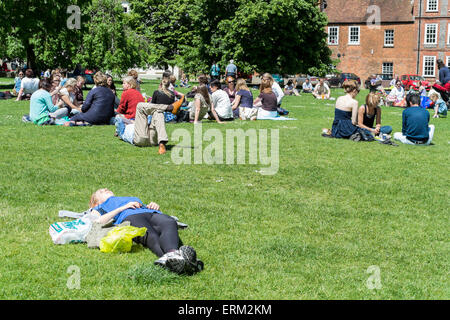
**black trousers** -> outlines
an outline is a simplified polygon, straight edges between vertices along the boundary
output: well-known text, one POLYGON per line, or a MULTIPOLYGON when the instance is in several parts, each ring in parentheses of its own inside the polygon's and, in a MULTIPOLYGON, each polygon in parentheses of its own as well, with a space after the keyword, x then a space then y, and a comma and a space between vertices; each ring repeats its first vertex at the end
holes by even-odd
POLYGON ((132 226, 140 228, 143 227, 147 228, 146 234, 142 237, 137 237, 133 239, 134 242, 139 243, 148 248, 159 257, 163 256, 166 253, 173 250, 177 250, 182 244, 178 234, 177 222, 171 217, 164 214, 152 213, 144 213, 142 214, 137 214, 129 216, 123 220, 125 221, 129 221, 132 226))

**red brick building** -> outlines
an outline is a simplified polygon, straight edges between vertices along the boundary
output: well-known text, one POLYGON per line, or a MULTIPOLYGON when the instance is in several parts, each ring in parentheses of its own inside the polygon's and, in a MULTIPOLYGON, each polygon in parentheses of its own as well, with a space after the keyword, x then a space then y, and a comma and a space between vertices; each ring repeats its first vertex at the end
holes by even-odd
POLYGON ((436 59, 441 59, 450 65, 450 20, 449 16, 450 0, 328 0, 325 12, 328 17, 329 23, 326 31, 328 35, 328 44, 332 52, 332 58, 341 60, 337 67, 342 72, 356 73, 363 81, 371 74, 388 74, 392 76, 406 74, 420 74, 433 82, 437 77, 436 59))

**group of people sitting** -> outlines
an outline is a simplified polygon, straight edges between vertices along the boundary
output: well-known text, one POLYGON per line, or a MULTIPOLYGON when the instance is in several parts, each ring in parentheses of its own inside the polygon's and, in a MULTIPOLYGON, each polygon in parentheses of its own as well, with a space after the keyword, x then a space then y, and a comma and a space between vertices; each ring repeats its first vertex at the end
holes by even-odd
MULTIPOLYGON (((358 135, 369 135, 380 140, 390 140, 390 135, 392 131, 392 126, 381 126, 381 108, 379 107, 380 97, 377 93, 371 92, 367 95, 365 105, 359 106, 356 97, 360 91, 358 83, 354 80, 348 80, 344 82, 343 87, 346 94, 338 98, 336 102, 335 115, 331 130, 325 128, 323 136, 336 138, 351 139, 358 135)), ((429 112, 424 108, 420 107, 420 98, 419 94, 410 94, 407 99, 408 107, 403 111, 402 118, 402 131, 394 133, 393 138, 405 144, 418 145, 427 145, 431 144, 433 138, 435 127, 429 124, 430 116, 429 112)))
POLYGON ((259 96, 254 98, 244 79, 236 79, 228 75, 226 87, 222 88, 221 82, 217 79, 211 81, 203 74, 198 79, 199 84, 192 89, 186 96, 176 91, 172 80, 173 76, 169 73, 165 73, 158 88, 149 102, 127 99, 128 93, 124 82, 124 90, 116 118, 116 136, 129 143, 140 147, 159 146, 158 153, 162 154, 166 153, 166 146, 168 139, 165 124, 167 118, 176 117, 177 122, 184 121, 198 124, 204 119, 213 120, 220 124, 238 119, 245 120, 268 120, 286 118, 278 116, 278 109, 284 94, 280 87, 269 73, 263 75, 259 96), (186 98, 194 98, 190 103, 186 103, 186 98))

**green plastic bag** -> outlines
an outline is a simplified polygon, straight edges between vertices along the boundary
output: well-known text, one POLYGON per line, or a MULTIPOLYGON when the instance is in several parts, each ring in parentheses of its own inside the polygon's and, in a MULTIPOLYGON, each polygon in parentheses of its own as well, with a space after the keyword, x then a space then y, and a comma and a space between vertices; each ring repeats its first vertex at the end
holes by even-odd
POLYGON ((108 233, 105 237, 101 239, 99 247, 101 252, 109 253, 110 252, 114 253, 125 252, 130 252, 132 245, 132 239, 136 237, 145 235, 147 228, 139 228, 131 226, 124 226, 120 227, 116 227, 110 231, 108 233))

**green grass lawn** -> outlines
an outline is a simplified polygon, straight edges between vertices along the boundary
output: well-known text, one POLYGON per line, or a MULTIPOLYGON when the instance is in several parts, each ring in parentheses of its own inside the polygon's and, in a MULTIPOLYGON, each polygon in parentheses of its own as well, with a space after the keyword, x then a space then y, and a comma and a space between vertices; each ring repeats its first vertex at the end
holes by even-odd
MULTIPOLYGON (((67 128, 58 126, 41 127, 20 122, 22 115, 28 112, 30 103, 0 100, 0 240, 0 299, 377 299, 449 299, 449 182, 447 168, 449 162, 450 134, 450 119, 430 119, 436 127, 434 145, 427 147, 402 145, 395 147, 372 142, 357 142, 321 138, 321 128, 330 128, 334 115, 334 101, 316 101, 306 94, 299 97, 286 97, 283 105, 297 121, 237 121, 223 125, 205 121, 202 129, 219 128, 223 133, 227 129, 280 129, 279 172, 269 177, 259 174, 261 165, 209 165, 205 164, 175 165, 170 158, 174 148, 162 157, 157 154, 157 148, 136 148, 115 138, 113 126, 67 128), (137 245, 129 254, 106 254, 82 244, 57 246, 52 243, 48 230, 50 224, 64 219, 58 217, 58 210, 85 211, 92 192, 103 187, 111 189, 119 196, 137 196, 145 202, 156 201, 165 213, 176 216, 191 227, 179 232, 185 244, 192 245, 205 263, 205 271, 191 277, 176 276, 154 266, 155 254, 137 245), (381 289, 369 289, 366 283, 373 274, 366 272, 370 266, 378 266, 380 273, 381 289), (67 285, 72 276, 71 265, 80 268, 80 289, 69 289, 67 285)), ((384 108, 382 116, 383 124, 392 126, 395 132, 401 130, 401 108, 384 108)), ((169 138, 175 129, 183 128, 193 132, 193 124, 167 124, 169 138)), ((146 81, 142 90, 151 96, 157 83, 146 81)), ((5 91, 11 80, 2 78, 0 88, 5 91)), ((363 102, 368 91, 362 91, 357 98, 363 102)), ((334 90, 333 97, 342 95, 342 90, 334 90)))

